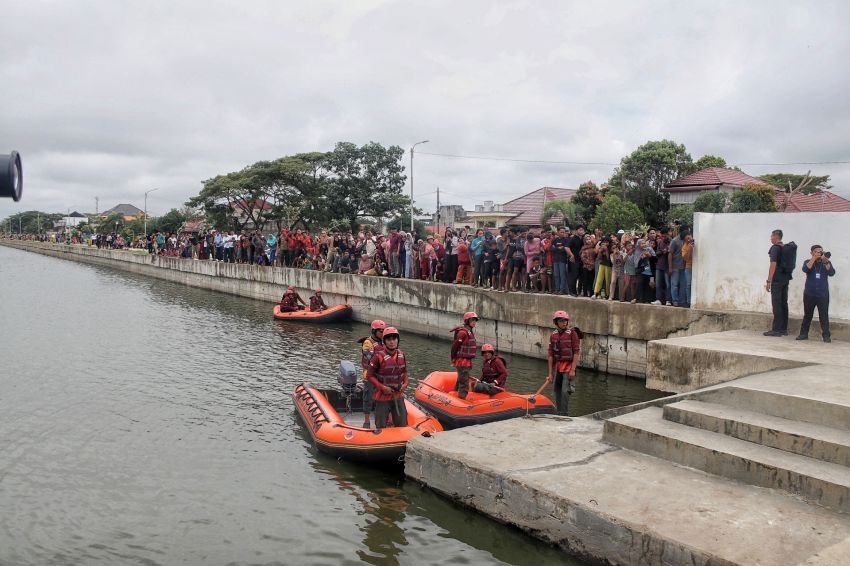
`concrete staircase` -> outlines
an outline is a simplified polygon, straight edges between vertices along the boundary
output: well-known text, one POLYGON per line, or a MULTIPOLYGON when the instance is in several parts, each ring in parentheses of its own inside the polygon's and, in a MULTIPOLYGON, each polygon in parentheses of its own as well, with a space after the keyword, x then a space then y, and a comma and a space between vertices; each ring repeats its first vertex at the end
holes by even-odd
POLYGON ((604 422, 603 441, 723 477, 761 487, 781 490, 841 513, 850 513, 850 406, 834 402, 810 389, 805 396, 788 389, 776 390, 731 386, 699 393, 688 399, 619 416, 604 422))

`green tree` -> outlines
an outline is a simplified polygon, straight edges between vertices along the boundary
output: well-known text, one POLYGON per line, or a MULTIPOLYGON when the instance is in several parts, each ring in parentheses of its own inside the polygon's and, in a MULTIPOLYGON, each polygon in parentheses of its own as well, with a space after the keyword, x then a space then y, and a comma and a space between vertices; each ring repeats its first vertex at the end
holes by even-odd
POLYGON ((685 146, 670 140, 647 141, 628 156, 624 157, 608 182, 609 190, 622 192, 626 199, 636 204, 643 213, 647 222, 656 226, 661 224, 669 207, 669 195, 660 191, 665 185, 680 177, 693 171, 693 161, 685 146))
POLYGON ((723 213, 726 209, 728 200, 726 193, 716 192, 704 192, 698 195, 693 205, 694 212, 723 213))
POLYGON ((639 226, 644 223, 645 219, 639 208, 632 202, 624 200, 616 195, 608 195, 599 206, 595 215, 590 223, 592 229, 600 228, 604 233, 608 234, 613 233, 620 229, 630 230, 639 226))
POLYGON ((540 221, 541 226, 546 226, 550 224, 553 216, 559 215, 562 217, 561 224, 568 226, 574 225, 578 215, 577 210, 577 206, 574 202, 563 199, 556 199, 545 203, 541 216, 540 221))
POLYGON ((327 196, 329 205, 339 217, 348 219, 352 229, 356 228, 356 220, 358 216, 369 216, 377 220, 393 214, 401 214, 411 201, 402 193, 406 178, 402 161, 404 150, 397 146, 385 147, 377 142, 371 142, 360 147, 348 142, 340 142, 328 156, 328 166, 334 177, 327 196))
POLYGON ((693 168, 694 171, 700 171, 700 170, 712 167, 727 168, 727 162, 721 157, 710 155, 703 155, 694 163, 693 168))
POLYGON ((762 185, 749 184, 743 186, 740 190, 734 193, 731 200, 730 212, 776 212, 775 195, 775 188, 762 185))
POLYGON ((586 181, 580 185, 576 193, 572 196, 571 201, 576 206, 576 213, 584 222, 588 222, 595 214, 597 208, 602 201, 603 196, 596 184, 591 181, 586 181))
MULTIPOLYGON (((773 173, 771 174, 761 175, 759 178, 764 181, 783 191, 788 192, 795 189, 806 179, 807 175, 801 175, 785 173, 773 173)), ((799 191, 803 194, 810 194, 815 192, 831 190, 833 187, 829 184, 830 178, 829 174, 824 176, 809 176, 812 180, 799 191)))
MULTIPOLYGON (((156 219, 155 225, 156 229, 165 232, 176 232, 186 220, 186 216, 179 209, 173 208, 166 214, 156 219)), ((149 220, 148 226, 151 231, 151 224, 149 220)))
POLYGON ((684 226, 693 226, 693 219, 695 208, 693 204, 688 204, 684 205, 673 205, 668 213, 670 220, 674 221, 678 221, 684 226))

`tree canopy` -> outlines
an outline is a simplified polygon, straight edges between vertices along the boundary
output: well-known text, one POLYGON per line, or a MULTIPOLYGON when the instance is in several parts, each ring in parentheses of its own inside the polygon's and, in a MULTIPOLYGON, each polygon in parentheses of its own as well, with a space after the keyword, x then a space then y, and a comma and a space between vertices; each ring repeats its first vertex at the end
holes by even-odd
POLYGON ((601 228, 604 233, 609 234, 615 232, 620 229, 629 230, 636 228, 644 223, 644 217, 639 208, 632 202, 621 199, 619 196, 611 194, 604 198, 590 224, 591 229, 601 228))
POLYGON ((727 168, 727 163, 722 157, 711 155, 703 155, 693 164, 693 171, 697 171, 708 168, 713 167, 727 168))
POLYGON ((684 145, 668 140, 646 142, 629 155, 623 158, 608 182, 609 189, 623 195, 628 200, 636 204, 643 213, 647 222, 656 226, 661 224, 669 207, 669 195, 660 191, 664 186, 683 175, 692 172, 694 164, 684 145))
POLYGON ((602 201, 603 195, 595 183, 591 181, 586 181, 580 185, 576 193, 572 196, 571 201, 575 206, 575 210, 578 216, 586 223, 596 214, 596 209, 602 201))
MULTIPOLYGON (((759 178, 777 188, 787 192, 797 188, 807 175, 802 175, 786 173, 770 173, 772 174, 761 175, 759 178)), ((803 194, 809 194, 832 189, 832 185, 829 184, 830 178, 829 174, 822 176, 811 176, 811 182, 799 191, 803 194)))
POLYGON ((716 192, 703 192, 697 196, 693 206, 694 212, 721 213, 725 211, 728 201, 726 193, 716 192))
POLYGON ((771 187, 761 185, 749 184, 743 186, 741 189, 733 194, 729 211, 734 212, 774 212, 777 210, 775 202, 775 190, 771 187))
POLYGON ((309 229, 313 224, 332 225, 344 224, 354 229, 360 216, 378 219, 403 212, 410 202, 402 191, 406 179, 402 162, 404 151, 398 146, 385 147, 373 141, 360 147, 352 143, 339 142, 333 151, 302 153, 252 164, 237 172, 226 173, 205 181, 199 195, 189 200, 187 205, 204 209, 209 222, 218 228, 239 230, 250 224, 262 229, 269 223, 276 228, 300 224, 309 229))
POLYGON ((557 199, 546 202, 543 208, 540 220, 540 225, 545 226, 550 224, 553 216, 559 214, 563 217, 562 224, 568 226, 573 226, 577 218, 578 214, 577 210, 578 208, 575 202, 562 199, 557 199))

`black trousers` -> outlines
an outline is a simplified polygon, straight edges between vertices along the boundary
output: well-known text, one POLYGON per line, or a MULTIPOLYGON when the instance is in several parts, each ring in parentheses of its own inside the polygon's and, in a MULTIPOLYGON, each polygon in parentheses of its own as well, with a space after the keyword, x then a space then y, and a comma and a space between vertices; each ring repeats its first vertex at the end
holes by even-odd
POLYGON ((581 268, 581 265, 577 262, 568 262, 567 267, 567 283, 568 293, 573 295, 577 295, 577 285, 581 268))
POLYGON ((801 326, 800 335, 807 336, 812 322, 815 307, 817 307, 821 327, 822 337, 830 337, 829 320, 828 312, 829 304, 829 296, 820 297, 812 295, 804 294, 803 298, 804 310, 804 315, 801 326))
POLYGON ((557 372, 554 381, 554 392, 557 414, 564 416, 568 415, 569 398, 570 394, 568 388, 564 386, 568 385, 569 376, 567 372, 557 372))
POLYGON ((788 300, 788 282, 782 283, 774 283, 771 284, 771 299, 773 315, 772 331, 784 334, 788 333, 788 321, 789 317, 788 300))

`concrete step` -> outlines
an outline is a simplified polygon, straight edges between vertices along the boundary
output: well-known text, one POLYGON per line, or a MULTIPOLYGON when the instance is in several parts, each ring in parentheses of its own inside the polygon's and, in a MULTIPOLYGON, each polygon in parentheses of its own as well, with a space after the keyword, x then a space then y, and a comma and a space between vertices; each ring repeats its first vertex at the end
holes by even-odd
POLYGON ((664 405, 663 415, 666 420, 716 433, 723 434, 765 446, 844 466, 850 466, 850 431, 841 430, 826 426, 791 420, 745 409, 714 403, 691 400, 664 405))
POLYGON ((789 392, 747 387, 731 386, 709 391, 699 396, 700 400, 722 404, 738 408, 762 413, 794 421, 800 421, 850 431, 850 404, 831 401, 827 395, 821 395, 817 389, 808 387, 805 380, 801 378, 799 391, 789 392))
POLYGON ((777 489, 801 496, 807 500, 844 513, 850 513, 850 468, 806 457, 727 436, 665 420, 662 408, 652 407, 611 419, 605 422, 603 439, 607 442, 717 475, 758 486, 777 489))

